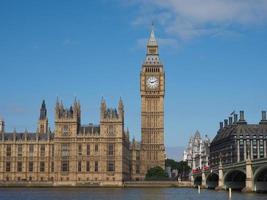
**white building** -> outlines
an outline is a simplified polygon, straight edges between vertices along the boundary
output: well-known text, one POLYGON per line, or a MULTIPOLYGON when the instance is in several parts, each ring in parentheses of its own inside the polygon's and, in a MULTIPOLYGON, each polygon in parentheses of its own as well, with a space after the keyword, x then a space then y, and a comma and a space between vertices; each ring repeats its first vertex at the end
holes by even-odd
POLYGON ((190 137, 188 145, 183 154, 183 160, 188 162, 188 164, 191 168, 193 170, 203 169, 207 169, 209 166, 209 161, 208 163, 209 157, 209 153, 210 139, 209 139, 206 134, 204 139, 201 138, 201 133, 200 135, 199 131, 195 131, 197 132, 192 136, 190 137))

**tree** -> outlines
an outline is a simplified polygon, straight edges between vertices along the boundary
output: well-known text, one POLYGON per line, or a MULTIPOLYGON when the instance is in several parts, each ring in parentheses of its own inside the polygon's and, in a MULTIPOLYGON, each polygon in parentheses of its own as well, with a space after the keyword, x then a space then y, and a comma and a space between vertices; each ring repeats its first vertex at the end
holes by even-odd
POLYGON ((158 166, 151 168, 147 171, 147 173, 145 179, 146 180, 164 180, 168 179, 168 175, 167 174, 164 170, 164 169, 158 166))
POLYGON ((178 172, 178 178, 179 176, 182 180, 188 178, 189 172, 190 174, 191 169, 188 165, 187 162, 183 161, 178 162, 172 159, 167 159, 165 163, 166 168, 167 167, 171 167, 171 170, 176 169, 178 172))

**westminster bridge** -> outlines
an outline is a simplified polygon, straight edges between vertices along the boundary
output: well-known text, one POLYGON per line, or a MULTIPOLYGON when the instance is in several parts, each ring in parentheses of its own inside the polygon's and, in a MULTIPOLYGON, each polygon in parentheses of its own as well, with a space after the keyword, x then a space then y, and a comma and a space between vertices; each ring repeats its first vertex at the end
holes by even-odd
POLYGON ((252 160, 248 159, 244 161, 232 164, 223 164, 225 165, 220 164, 219 167, 204 170, 200 170, 192 174, 191 180, 195 186, 201 185, 203 187, 215 189, 226 189, 231 188, 234 190, 240 190, 250 192, 250 191, 259 192, 267 192, 267 161, 266 157, 261 159, 256 159, 252 160))

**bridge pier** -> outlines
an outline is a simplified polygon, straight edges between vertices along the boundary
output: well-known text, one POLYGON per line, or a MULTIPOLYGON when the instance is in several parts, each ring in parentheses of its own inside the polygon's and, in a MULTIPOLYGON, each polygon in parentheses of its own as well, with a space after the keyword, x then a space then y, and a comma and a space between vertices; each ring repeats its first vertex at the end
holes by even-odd
POLYGON ((246 192, 252 192, 253 190, 253 174, 252 165, 252 161, 249 159, 247 159, 246 162, 246 187, 241 191, 246 192))
POLYGON ((206 188, 207 187, 206 182, 206 176, 203 170, 202 175, 202 184, 201 184, 203 188, 206 188))
POLYGON ((219 166, 219 172, 218 170, 219 174, 218 187, 217 185, 216 190, 220 190, 223 189, 224 185, 224 181, 223 168, 221 162, 219 166))

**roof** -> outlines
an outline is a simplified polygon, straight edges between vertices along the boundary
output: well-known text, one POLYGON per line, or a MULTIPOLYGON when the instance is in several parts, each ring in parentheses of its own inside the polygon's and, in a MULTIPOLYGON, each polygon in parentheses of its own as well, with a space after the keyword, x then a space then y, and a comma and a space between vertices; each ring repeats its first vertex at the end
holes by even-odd
MULTIPOLYGON (((21 132, 5 132, 4 135, 4 139, 5 141, 10 140, 10 141, 13 140, 15 134, 16 140, 26 140, 24 139, 31 140, 36 140, 37 138, 37 133, 21 132)), ((50 136, 50 139, 53 139, 54 138, 54 134, 50 133, 45 133, 47 134, 40 134, 39 136, 39 140, 48 140, 50 136)), ((0 137, 1 139, 1 135, 0 137)))
POLYGON ((232 124, 234 125, 229 125, 218 131, 217 134, 213 140, 212 143, 215 143, 230 137, 235 136, 238 138, 242 137, 247 138, 248 135, 251 140, 253 137, 254 136, 258 137, 261 135, 266 137, 267 135, 267 125, 265 124, 232 124))
POLYGON ((153 28, 152 28, 149 39, 147 45, 148 46, 158 46, 158 45, 154 32, 153 28))
POLYGON ((195 133, 194 138, 200 138, 201 140, 201 136, 199 131, 197 130, 195 133))

